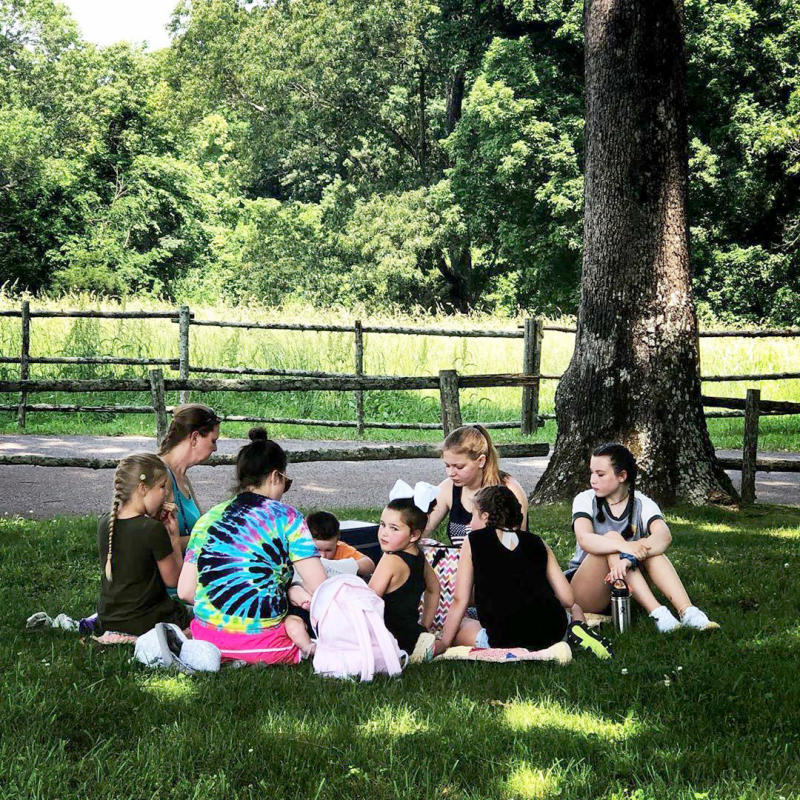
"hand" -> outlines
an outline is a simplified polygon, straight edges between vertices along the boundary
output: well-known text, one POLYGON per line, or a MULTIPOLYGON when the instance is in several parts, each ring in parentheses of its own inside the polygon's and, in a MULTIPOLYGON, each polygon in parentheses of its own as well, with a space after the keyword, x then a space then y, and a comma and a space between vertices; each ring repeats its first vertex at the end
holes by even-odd
POLYGON ((175 512, 169 509, 162 508, 159 518, 167 531, 171 540, 173 540, 180 537, 177 519, 175 512))
POLYGON ((614 563, 610 566, 610 570, 605 579, 606 583, 612 584, 617 580, 625 580, 628 569, 631 565, 627 559, 616 559, 614 563))
POLYGON ((635 541, 627 542, 625 552, 627 552, 634 556, 639 562, 643 561, 648 557, 650 549, 653 548, 651 544, 645 540, 639 540, 635 541))

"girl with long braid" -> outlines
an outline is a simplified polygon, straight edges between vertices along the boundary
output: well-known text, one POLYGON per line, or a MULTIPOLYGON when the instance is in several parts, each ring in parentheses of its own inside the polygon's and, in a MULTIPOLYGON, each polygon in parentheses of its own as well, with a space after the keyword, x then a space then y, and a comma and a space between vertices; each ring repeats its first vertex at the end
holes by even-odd
POLYGON ((100 516, 98 523, 98 546, 102 570, 102 580, 97 610, 99 627, 94 632, 111 631, 139 635, 151 629, 157 622, 173 622, 184 628, 188 626, 190 617, 186 609, 168 596, 167 587, 176 587, 183 561, 174 505, 168 499, 170 494, 167 467, 155 454, 140 453, 128 456, 119 462, 114 477, 114 494, 110 512, 100 516))
POLYGON ((657 504, 635 488, 638 467, 632 453, 620 443, 606 443, 593 450, 590 462, 590 489, 578 494, 573 501, 572 522, 576 538, 576 549, 567 571, 576 601, 587 611, 602 613, 609 603, 611 584, 619 580, 625 581, 633 597, 652 618, 659 632, 667 633, 681 627, 704 629, 718 627, 705 613, 692 604, 680 578, 666 554, 673 538, 657 504), (667 606, 660 603, 650 587, 651 583, 663 594, 678 614, 677 619, 667 606))

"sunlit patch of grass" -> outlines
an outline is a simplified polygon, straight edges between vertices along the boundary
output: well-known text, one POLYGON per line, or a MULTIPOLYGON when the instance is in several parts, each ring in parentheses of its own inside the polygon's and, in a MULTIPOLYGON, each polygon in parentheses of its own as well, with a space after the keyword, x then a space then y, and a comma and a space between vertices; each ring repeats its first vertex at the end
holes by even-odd
POLYGON ((157 677, 152 677, 142 682, 142 689, 145 693, 150 694, 161 700, 174 700, 194 698, 198 696, 200 686, 191 677, 183 674, 162 674, 157 677))
POLYGON ((515 766, 505 782, 505 788, 509 798, 518 798, 522 800, 544 800, 561 795, 563 776, 558 766, 553 766, 546 770, 533 766, 526 762, 521 762, 515 766))
POLYGON ((504 709, 503 717, 511 729, 523 731, 541 728, 552 728, 611 741, 620 741, 641 733, 641 723, 630 714, 621 722, 615 722, 604 719, 588 711, 572 711, 557 703, 551 702, 538 703, 517 701, 508 704, 504 709))
POLYGON ((362 723, 358 727, 360 731, 366 734, 395 737, 407 736, 415 734, 428 732, 430 728, 428 721, 421 719, 419 713, 407 708, 399 708, 388 706, 382 706, 375 710, 368 720, 362 723))

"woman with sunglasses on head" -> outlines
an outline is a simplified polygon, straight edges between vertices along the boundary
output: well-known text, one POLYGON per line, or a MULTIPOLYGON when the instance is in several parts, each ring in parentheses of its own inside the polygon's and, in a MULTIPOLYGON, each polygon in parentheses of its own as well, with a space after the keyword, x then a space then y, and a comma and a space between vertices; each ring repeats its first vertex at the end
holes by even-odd
POLYGON ((195 605, 191 630, 194 638, 212 642, 220 649, 223 658, 243 660, 251 663, 296 663, 312 654, 312 644, 302 620, 288 615, 287 591, 295 569, 311 594, 327 577, 303 516, 295 509, 280 501, 292 484, 287 474, 287 455, 278 444, 268 439, 264 428, 254 428, 249 433, 250 443, 240 449, 236 463, 236 493, 234 497, 214 507, 197 521, 191 535, 178 585, 179 598, 195 605))
POLYGON ((167 467, 171 486, 172 499, 177 508, 176 517, 182 548, 186 547, 193 527, 200 515, 199 505, 192 485, 187 474, 188 469, 204 462, 216 451, 220 430, 220 419, 211 407, 198 403, 189 403, 175 408, 170 426, 160 446, 158 455, 167 467))

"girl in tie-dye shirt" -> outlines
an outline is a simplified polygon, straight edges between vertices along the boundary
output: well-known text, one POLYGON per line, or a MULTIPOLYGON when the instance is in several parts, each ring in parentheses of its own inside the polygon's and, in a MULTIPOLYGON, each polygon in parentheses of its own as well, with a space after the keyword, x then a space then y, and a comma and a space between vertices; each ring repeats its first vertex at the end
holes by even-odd
POLYGON ((213 508, 199 519, 193 528, 178 586, 179 597, 194 604, 193 637, 214 643, 221 651, 224 658, 240 659, 248 662, 295 663, 311 654, 313 647, 302 620, 285 614, 288 609, 287 590, 295 569, 311 593, 326 577, 303 515, 280 500, 292 483, 286 474, 287 456, 280 446, 268 439, 263 427, 250 430, 251 443, 239 451, 236 468, 238 495, 213 508))

